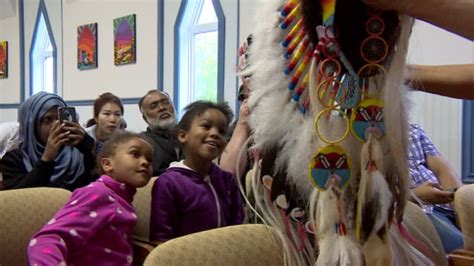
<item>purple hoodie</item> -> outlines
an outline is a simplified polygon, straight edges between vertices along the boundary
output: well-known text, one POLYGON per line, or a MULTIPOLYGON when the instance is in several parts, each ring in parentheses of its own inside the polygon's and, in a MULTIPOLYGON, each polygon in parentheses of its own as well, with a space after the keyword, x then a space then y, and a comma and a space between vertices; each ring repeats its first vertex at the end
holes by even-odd
POLYGON ((180 236, 224 226, 240 224, 243 222, 243 207, 238 187, 232 174, 224 171, 214 164, 212 164, 209 176, 204 177, 188 167, 182 161, 178 163, 172 163, 168 169, 155 181, 152 191, 151 219, 150 224, 150 240, 163 242, 180 236))

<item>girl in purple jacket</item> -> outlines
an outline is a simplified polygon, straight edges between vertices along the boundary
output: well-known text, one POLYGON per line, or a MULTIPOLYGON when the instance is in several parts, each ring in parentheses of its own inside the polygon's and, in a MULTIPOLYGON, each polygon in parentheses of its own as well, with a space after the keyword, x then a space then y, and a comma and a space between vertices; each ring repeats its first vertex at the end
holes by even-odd
POLYGON ((149 181, 151 174, 151 159, 152 149, 149 143, 138 134, 123 132, 116 135, 105 143, 98 158, 98 162, 102 175, 99 179, 86 187, 75 190, 70 199, 60 211, 38 232, 34 235, 29 244, 28 251, 30 265, 131 265, 133 260, 132 247, 132 231, 137 219, 132 203, 136 188, 145 186, 149 181))
POLYGON ((163 242, 173 238, 205 230, 243 223, 243 207, 237 184, 232 174, 224 171, 214 164, 213 160, 220 156, 226 145, 226 135, 232 116, 232 112, 226 103, 215 104, 211 102, 197 101, 185 107, 185 113, 178 125, 178 139, 183 148, 186 160, 174 163, 155 181, 152 191, 152 199, 150 229, 150 241, 163 242))

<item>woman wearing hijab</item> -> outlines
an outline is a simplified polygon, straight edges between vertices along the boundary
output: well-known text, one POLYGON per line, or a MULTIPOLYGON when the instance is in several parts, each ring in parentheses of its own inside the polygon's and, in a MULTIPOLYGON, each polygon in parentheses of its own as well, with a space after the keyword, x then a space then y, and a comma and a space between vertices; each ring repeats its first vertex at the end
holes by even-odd
POLYGON ((87 185, 92 181, 92 170, 95 164, 94 147, 94 140, 89 136, 85 132, 77 122, 58 121, 58 108, 67 105, 58 95, 44 92, 40 92, 32 96, 20 105, 18 116, 20 128, 19 135, 20 146, 16 149, 6 153, 0 162, 0 170, 3 174, 4 189, 9 189, 46 186, 51 187, 60 187, 70 190, 87 185))

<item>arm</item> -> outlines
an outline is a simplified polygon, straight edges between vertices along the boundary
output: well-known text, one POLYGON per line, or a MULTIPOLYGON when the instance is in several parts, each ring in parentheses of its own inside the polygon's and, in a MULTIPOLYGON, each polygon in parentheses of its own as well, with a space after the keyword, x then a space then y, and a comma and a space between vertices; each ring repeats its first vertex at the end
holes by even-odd
POLYGON ((427 168, 431 170, 436 177, 438 181, 441 185, 442 189, 450 189, 460 187, 461 183, 448 161, 444 159, 435 146, 429 138, 421 127, 419 128, 420 132, 419 141, 421 145, 424 156, 426 160, 426 164, 427 168))
POLYGON ((433 204, 448 203, 452 201, 455 193, 445 190, 448 189, 457 187, 460 183, 448 162, 444 159, 442 157, 434 145, 421 127, 417 126, 419 131, 419 142, 426 161, 426 167, 434 173, 439 183, 426 182, 412 190, 422 201, 433 204))
POLYGON ((456 188, 460 187, 462 185, 459 179, 453 169, 449 163, 446 159, 439 155, 437 156, 427 156, 427 165, 429 169, 433 171, 442 187, 444 190, 456 188))
POLYGON ((96 180, 98 176, 94 174, 94 170, 96 162, 96 158, 94 150, 95 143, 94 139, 87 134, 85 134, 83 139, 75 147, 83 154, 84 172, 73 184, 68 184, 67 187, 68 190, 73 190, 80 187, 83 187, 96 180))
POLYGON ((474 64, 468 64, 464 65, 446 65, 434 66, 412 65, 408 65, 407 80, 413 89, 460 99, 474 99, 474 64))
POLYGON ((454 197, 454 192, 442 190, 439 184, 427 181, 421 185, 413 189, 412 190, 417 197, 422 201, 426 203, 433 204, 438 204, 449 203, 453 201, 454 197))
POLYGON ((78 190, 74 192, 69 202, 37 233, 33 236, 28 248, 28 254, 30 265, 38 264, 41 265, 57 265, 64 261, 68 262, 68 251, 80 249, 82 245, 87 245, 88 240, 106 226, 108 222, 115 214, 115 203, 108 200, 108 193, 104 191, 104 188, 99 188, 96 183, 93 187, 78 190), (49 250, 46 254, 45 250, 49 250))
MULTIPOLYGON (((235 175, 236 173, 237 165, 236 165, 239 153, 243 146, 249 135, 248 117, 250 113, 247 100, 244 100, 240 108, 240 112, 238 121, 234 131, 230 140, 222 154, 219 164, 220 168, 235 175)), ((248 153, 244 152, 245 158, 240 158, 239 173, 242 175, 245 169, 247 161, 247 154, 248 153)))
POLYGON ((364 0, 365 3, 375 8, 387 10, 394 10, 400 13, 403 13, 413 17, 430 23, 460 35, 471 40, 474 40, 474 1, 468 0, 364 0))
POLYGON ((46 186, 59 186, 59 184, 52 184, 50 181, 51 176, 54 172, 55 163, 54 159, 55 159, 61 146, 68 141, 67 135, 68 133, 63 131, 63 127, 57 120, 51 127, 45 148, 41 158, 37 160, 28 173, 23 161, 23 152, 20 148, 6 154, 2 160, 0 168, 3 173, 5 181, 5 188, 9 189, 16 188, 20 188, 46 186))
POLYGON ((0 170, 3 175, 4 189, 11 189, 46 186, 53 186, 50 182, 50 178, 54 171, 55 161, 46 162, 42 160, 37 161, 30 172, 27 172, 24 165, 21 150, 20 148, 7 152, 4 157, 0 161, 0 170))
POLYGON ((231 199, 230 212, 230 218, 229 225, 235 225, 242 224, 244 219, 244 212, 242 200, 242 196, 238 187, 237 184, 236 179, 235 181, 234 176, 230 176, 229 178, 230 194, 231 199))
POLYGON ((175 195, 172 182, 170 180, 171 176, 167 176, 166 173, 158 178, 155 182, 152 189, 152 196, 150 220, 150 241, 159 244, 177 236, 175 232, 178 220, 175 199, 175 195))

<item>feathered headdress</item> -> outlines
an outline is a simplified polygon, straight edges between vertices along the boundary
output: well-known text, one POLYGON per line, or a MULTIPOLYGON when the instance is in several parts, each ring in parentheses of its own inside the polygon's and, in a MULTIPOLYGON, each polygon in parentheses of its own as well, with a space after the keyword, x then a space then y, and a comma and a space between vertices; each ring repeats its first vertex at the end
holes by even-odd
POLYGON ((260 17, 267 17, 254 33, 246 60, 250 65, 239 73, 245 77, 251 74, 249 86, 250 123, 254 145, 258 152, 254 184, 255 196, 267 221, 276 227, 286 250, 285 259, 290 264, 316 264, 320 265, 347 264, 363 265, 364 261, 376 263, 410 263, 427 262, 426 258, 409 245, 399 230, 402 218, 409 191, 409 182, 407 158, 407 120, 402 79, 407 47, 412 21, 407 17, 388 11, 371 10, 358 0, 288 0, 268 3, 260 17), (408 259, 402 260, 390 254, 402 243, 408 246, 404 251, 408 259), (380 248, 377 254, 363 252, 374 243, 380 248))

